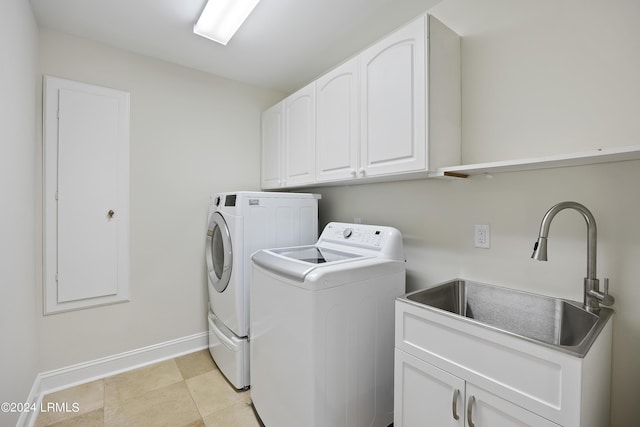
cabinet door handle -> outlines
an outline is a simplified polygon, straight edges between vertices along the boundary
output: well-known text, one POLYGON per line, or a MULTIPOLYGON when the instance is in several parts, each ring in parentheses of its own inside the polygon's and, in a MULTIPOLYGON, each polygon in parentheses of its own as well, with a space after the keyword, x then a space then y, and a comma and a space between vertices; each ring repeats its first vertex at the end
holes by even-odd
POLYGON ((474 396, 470 396, 468 400, 467 409, 467 417, 468 427, 475 427, 475 426, 472 419, 472 414, 473 406, 475 402, 475 398, 474 396))
POLYGON ((460 390, 459 389, 455 389, 453 393, 452 406, 452 411, 453 419, 455 420, 459 420, 459 417, 457 413, 457 402, 460 394, 460 390))
POLYGON ((113 210, 109 210, 107 214, 107 215, 109 218, 109 219, 113 218, 113 217, 115 213, 113 210))

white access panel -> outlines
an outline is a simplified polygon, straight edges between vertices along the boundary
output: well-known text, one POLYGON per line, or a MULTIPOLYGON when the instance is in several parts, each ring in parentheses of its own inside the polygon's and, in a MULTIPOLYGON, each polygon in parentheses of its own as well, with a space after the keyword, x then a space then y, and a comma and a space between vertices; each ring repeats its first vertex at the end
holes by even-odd
POLYGON ((112 143, 118 138, 118 102, 114 99, 80 91, 60 89, 59 94, 58 183, 58 302, 63 302, 117 294, 117 218, 108 216, 117 206, 117 144, 112 143))
POLYGON ((51 77, 45 77, 44 86, 44 213, 45 314, 128 300, 129 290, 128 214, 129 206, 129 93, 51 77))

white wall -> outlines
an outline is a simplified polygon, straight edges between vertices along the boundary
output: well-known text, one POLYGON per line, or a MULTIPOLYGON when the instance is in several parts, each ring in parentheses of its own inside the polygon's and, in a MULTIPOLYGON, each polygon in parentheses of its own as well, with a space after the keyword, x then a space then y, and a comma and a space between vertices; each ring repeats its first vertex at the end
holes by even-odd
MULTIPOLYGON (((42 29, 40 37, 40 73, 128 91, 131 95, 130 188, 131 214, 131 302, 41 317, 39 322, 42 330, 40 371, 46 371, 206 331, 207 301, 204 250, 208 196, 216 192, 259 188, 260 112, 282 98, 282 94, 260 89, 49 30, 42 29)), ((41 294, 37 305, 41 307, 41 294)))
MULTIPOLYGON (((577 212, 561 212, 552 223, 549 240, 549 262, 537 262, 530 258, 543 214, 555 203, 566 200, 580 201, 593 211, 598 225, 598 277, 610 277, 610 292, 617 298, 615 304, 611 427, 637 425, 637 405, 640 400, 640 315, 636 302, 640 301, 640 227, 637 222, 640 217, 640 161, 496 175, 491 179, 479 177, 455 181, 427 180, 315 189, 324 196, 320 203, 320 225, 332 220, 352 222, 357 216, 366 223, 395 225, 403 232, 408 270, 408 290, 427 287, 456 276, 581 301, 583 278, 586 272, 586 225, 577 212), (491 250, 473 248, 473 224, 491 224, 491 250)), ((509 0, 447 0, 430 11, 462 35, 463 155, 466 163, 490 161, 593 149, 603 146, 640 144, 640 8, 640 1, 571 0, 517 1, 509 0)))
POLYGON ((474 163, 591 150, 599 148, 639 144, 640 124, 636 114, 640 109, 640 88, 637 77, 640 73, 640 2, 624 0, 447 0, 432 9, 433 13, 464 37, 462 45, 464 66, 462 82, 464 136, 463 163, 474 163))
MULTIPOLYGON (((0 335, 2 339, 2 349, 0 353, 0 402, 23 402, 27 396, 37 372, 37 332, 35 298, 37 289, 35 269, 36 255, 35 216, 36 184, 36 138, 35 133, 36 111, 37 42, 38 30, 28 2, 21 0, 5 0, 0 3, 0 93, 0 181, 0 198, 2 205, 0 212, 0 335)), ((0 425, 14 425, 19 414, 0 412, 0 425)))

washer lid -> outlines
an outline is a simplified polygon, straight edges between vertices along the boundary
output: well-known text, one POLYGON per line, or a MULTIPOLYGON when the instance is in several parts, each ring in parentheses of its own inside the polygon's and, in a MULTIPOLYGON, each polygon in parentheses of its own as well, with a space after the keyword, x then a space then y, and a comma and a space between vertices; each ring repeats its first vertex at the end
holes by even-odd
POLYGON ((361 255, 339 251, 331 249, 314 246, 308 246, 306 247, 301 247, 278 249, 272 249, 271 251, 281 256, 312 264, 319 264, 363 257, 361 255))
POLYGON ((315 246, 302 246, 300 247, 262 250, 255 253, 251 258, 254 263, 268 270, 298 281, 304 281, 306 275, 319 266, 327 266, 365 259, 373 258, 370 256, 366 256, 359 254, 345 252, 332 249, 315 246))

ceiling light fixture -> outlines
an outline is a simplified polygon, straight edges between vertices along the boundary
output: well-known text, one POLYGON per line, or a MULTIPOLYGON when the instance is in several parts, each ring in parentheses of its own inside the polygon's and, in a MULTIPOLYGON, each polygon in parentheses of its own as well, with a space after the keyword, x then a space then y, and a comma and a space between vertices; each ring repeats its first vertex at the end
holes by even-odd
POLYGON ((208 0, 200 17, 194 26, 194 33, 217 42, 225 46, 255 7, 260 0, 208 0))

